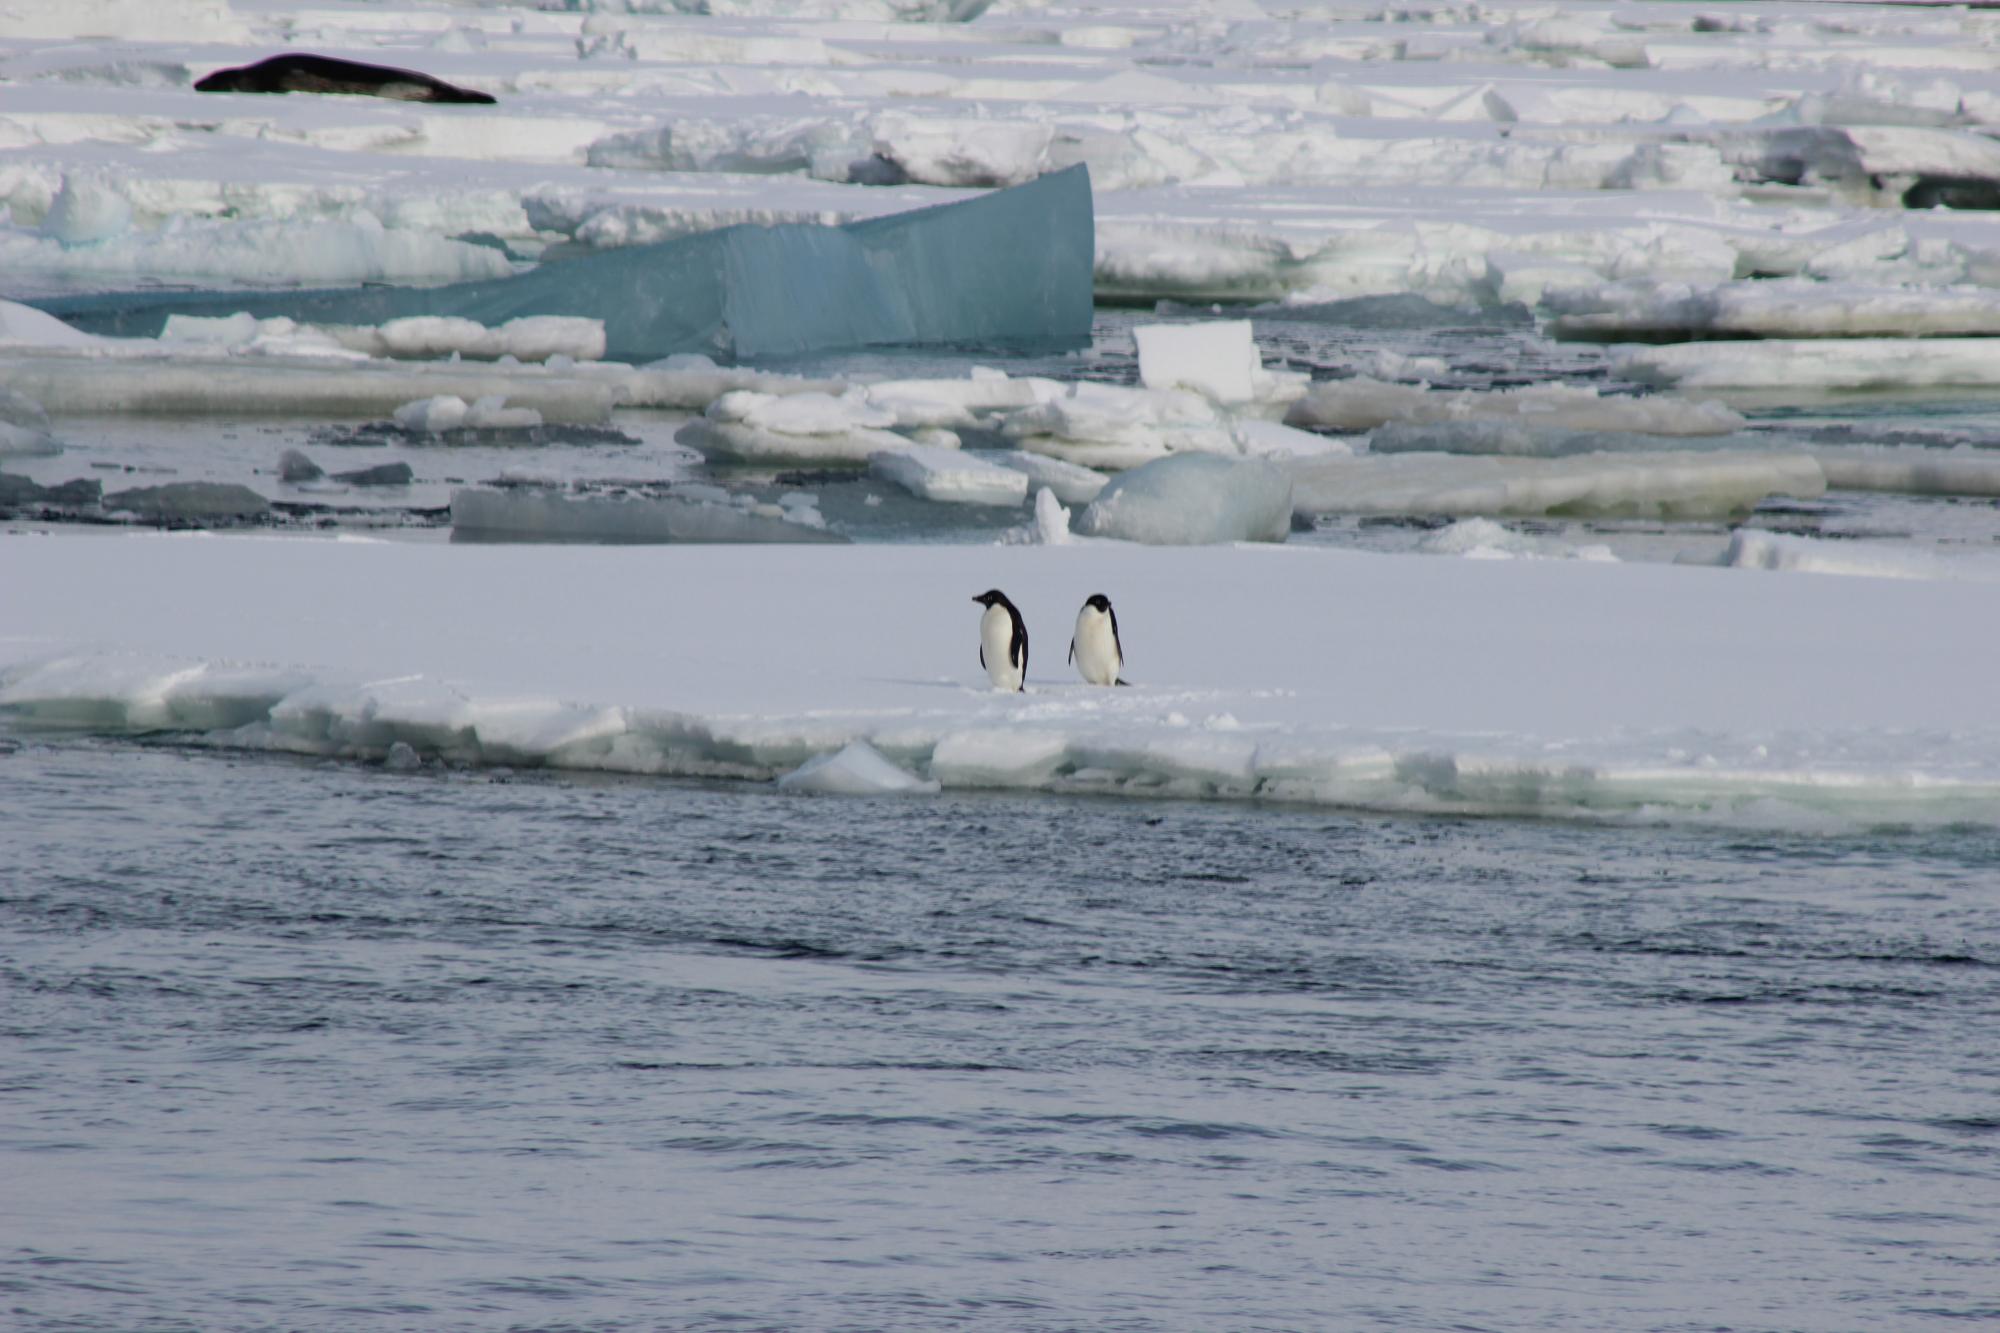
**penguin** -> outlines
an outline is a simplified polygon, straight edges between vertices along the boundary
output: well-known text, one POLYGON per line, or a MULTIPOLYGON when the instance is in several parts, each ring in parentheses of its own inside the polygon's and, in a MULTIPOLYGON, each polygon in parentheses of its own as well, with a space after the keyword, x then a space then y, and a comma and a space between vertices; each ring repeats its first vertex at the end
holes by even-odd
POLYGON ((1120 677, 1123 659, 1115 612, 1105 594, 1097 593, 1087 598, 1078 614, 1069 655, 1086 683, 1103 686, 1129 684, 1120 677))
POLYGON ((972 598, 986 608, 980 622, 980 660, 996 690, 1024 691, 1028 660, 1028 634, 1023 618, 1017 609, 1001 591, 994 589, 972 598))

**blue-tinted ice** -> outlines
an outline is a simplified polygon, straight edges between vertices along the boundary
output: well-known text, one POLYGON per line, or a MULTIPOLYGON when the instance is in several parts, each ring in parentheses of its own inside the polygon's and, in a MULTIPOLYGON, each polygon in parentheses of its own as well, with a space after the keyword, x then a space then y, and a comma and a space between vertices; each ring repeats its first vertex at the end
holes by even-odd
POLYGON ((87 331, 114 336, 156 337, 170 314, 283 316, 310 323, 371 325, 410 316, 455 316, 494 326, 530 314, 603 319, 610 359, 641 362, 684 351, 746 359, 861 346, 945 344, 1035 347, 1088 345, 1091 330, 1094 213, 1087 169, 1079 166, 973 199, 831 227, 798 224, 738 226, 544 265, 516 277, 427 288, 392 287, 264 292, 120 293, 50 299, 41 307, 87 331))

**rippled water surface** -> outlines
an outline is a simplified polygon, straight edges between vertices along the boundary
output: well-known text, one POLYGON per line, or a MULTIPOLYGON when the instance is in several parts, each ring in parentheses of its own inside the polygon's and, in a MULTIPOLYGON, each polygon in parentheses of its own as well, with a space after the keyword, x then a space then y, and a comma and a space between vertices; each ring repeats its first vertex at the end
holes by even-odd
POLYGON ((374 768, 152 747, 0 743, 0 1323, 29 1328, 1897 1329, 2000 1321, 2000 836, 1989 830, 1827 839, 1521 822, 1385 820, 1262 807, 978 795, 842 801, 736 786, 374 768))

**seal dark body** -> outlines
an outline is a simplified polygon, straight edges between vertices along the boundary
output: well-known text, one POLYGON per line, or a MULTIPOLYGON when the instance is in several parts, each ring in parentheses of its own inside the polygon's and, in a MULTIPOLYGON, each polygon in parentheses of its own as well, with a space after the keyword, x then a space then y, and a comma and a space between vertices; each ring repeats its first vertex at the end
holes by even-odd
POLYGON ((304 53, 288 53, 250 65, 216 71, 194 83, 196 91, 270 94, 301 93, 366 95, 414 102, 492 104, 497 100, 489 94, 460 88, 419 72, 304 53))

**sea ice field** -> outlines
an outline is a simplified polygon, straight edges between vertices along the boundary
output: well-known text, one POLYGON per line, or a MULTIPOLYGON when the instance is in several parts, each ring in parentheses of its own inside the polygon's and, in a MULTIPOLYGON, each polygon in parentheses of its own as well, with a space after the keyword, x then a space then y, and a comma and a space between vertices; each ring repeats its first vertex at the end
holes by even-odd
POLYGON ((2000 847, 2000 9, 1921 3, 1478 0, 0 0, 0 1077, 0 1322, 36 1328, 1807 1329, 1961 1327, 1995 1318, 2000 847), (973 596, 1001 587, 1026 617, 1025 689, 989 688, 973 596), (225 92, 210 78, 291 52, 378 68, 359 84, 225 92), (1089 594, 1116 605, 1126 688, 1085 685, 1067 654, 1089 594))

